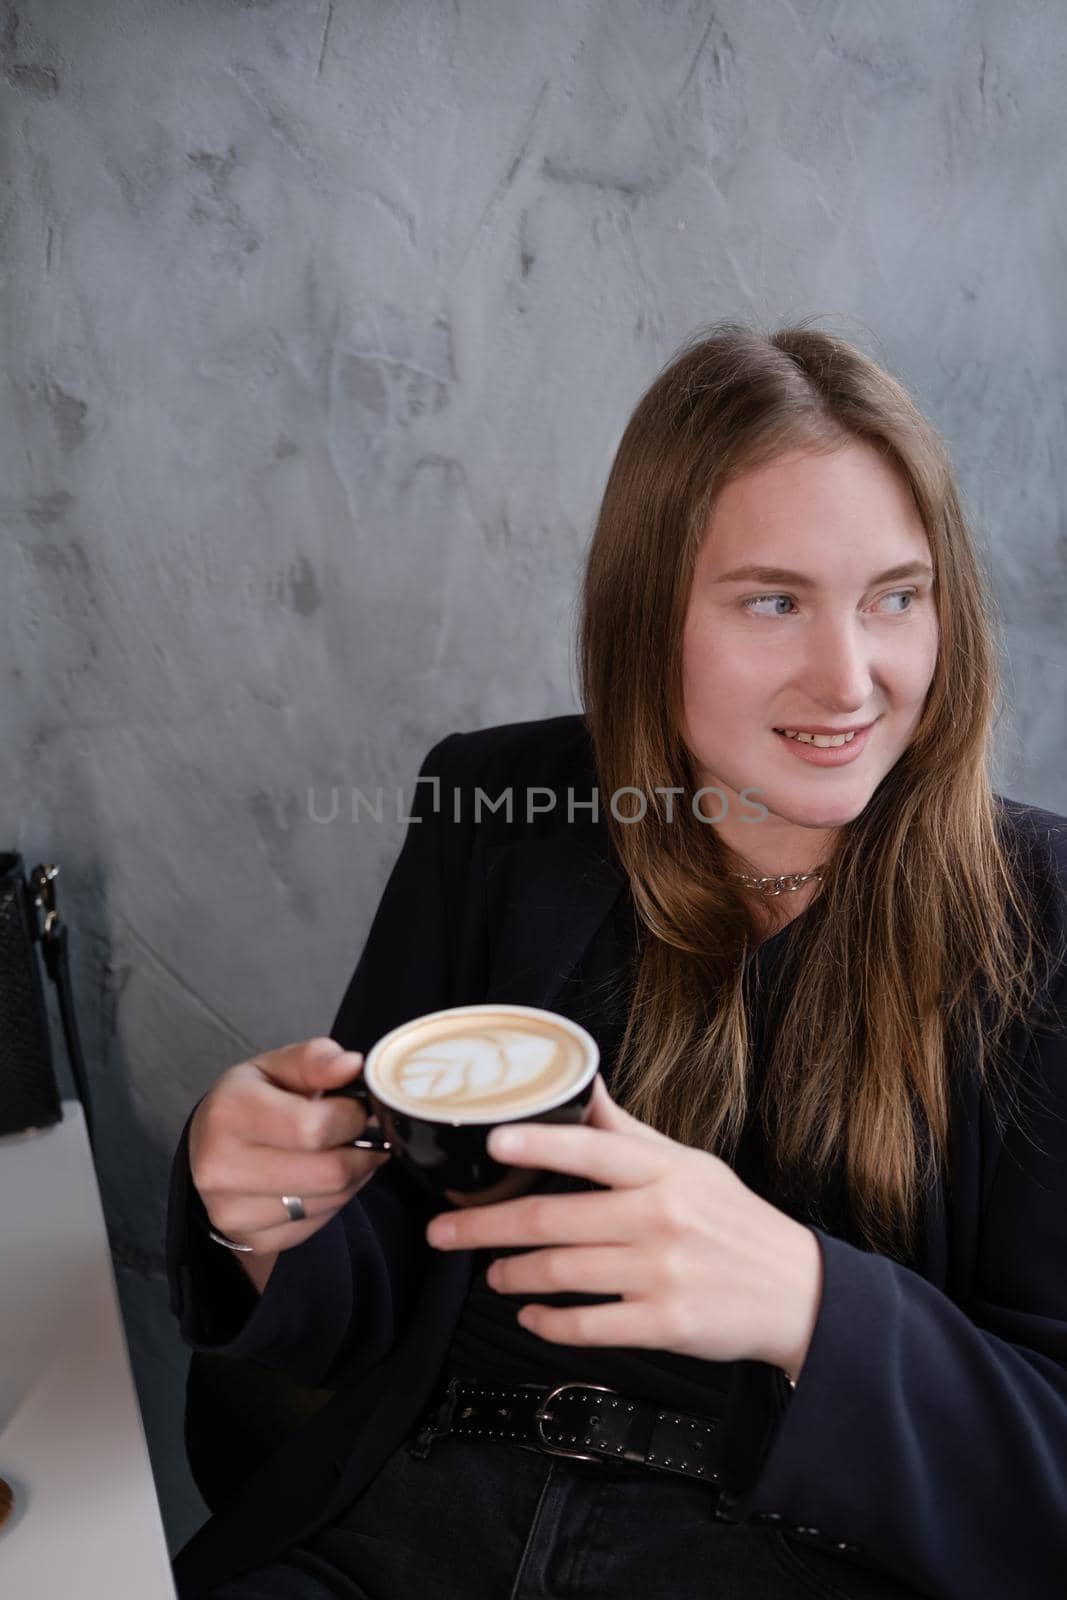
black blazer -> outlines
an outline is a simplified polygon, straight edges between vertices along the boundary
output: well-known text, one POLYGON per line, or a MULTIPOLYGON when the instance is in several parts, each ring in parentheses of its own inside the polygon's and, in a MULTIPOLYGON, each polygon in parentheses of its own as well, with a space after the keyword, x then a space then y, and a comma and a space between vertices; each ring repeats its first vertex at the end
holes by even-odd
MULTIPOLYGON (((1018 1112, 1000 1137, 994 1108, 962 1071, 954 1075, 952 1181, 930 1194, 918 1271, 814 1229, 824 1260, 824 1289, 815 1333, 795 1392, 776 1369, 756 1361, 735 1362, 721 1436, 719 1517, 755 1518, 826 1551, 846 1545, 938 1597, 1059 1596, 1067 1568, 1067 965, 1061 956, 1047 980, 1059 1022, 1044 1036, 1019 1023, 1014 1037, 1018 1112)), ((262 1298, 254 1294, 233 1257, 205 1237, 203 1209, 188 1177, 187 1122, 172 1169, 167 1242, 171 1303, 185 1341, 195 1349, 254 1359, 335 1394, 182 1549, 174 1564, 182 1600, 262 1563, 336 1517, 415 1427, 435 1384, 468 1289, 473 1256, 432 1251, 422 1234, 432 1208, 394 1163, 387 1163, 337 1217, 301 1246, 281 1254, 262 1298)), ((409 828, 333 1028, 333 1038, 363 1052, 400 1021, 447 1005, 497 999, 549 1007, 626 882, 603 823, 585 807, 597 782, 584 719, 565 716, 448 736, 430 751, 421 769, 409 828), (475 787, 495 802, 510 788, 514 805, 474 818, 475 787)), ((1055 949, 1067 941, 1067 818, 1002 799, 1002 817, 1018 834, 1055 949)))

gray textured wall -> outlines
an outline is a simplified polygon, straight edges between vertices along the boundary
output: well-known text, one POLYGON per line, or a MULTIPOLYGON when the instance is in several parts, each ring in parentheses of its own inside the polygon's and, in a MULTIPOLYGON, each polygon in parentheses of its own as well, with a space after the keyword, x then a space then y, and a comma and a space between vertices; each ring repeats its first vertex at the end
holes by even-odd
POLYGON ((1067 812, 1064 492, 1066 11, 1029 0, 685 3, 487 0, 29 0, 1 11, 3 345, 0 844, 59 862, 100 1124, 102 1179, 123 1304, 169 1536, 175 1548, 204 1515, 182 1463, 179 1428, 185 1357, 167 1308, 160 1247, 170 1154, 189 1107, 223 1068, 256 1049, 327 1031, 403 831, 393 824, 313 823, 307 790, 411 783, 422 753, 447 731, 576 708, 570 657, 575 589, 600 490, 623 423, 644 385, 692 327, 728 313, 776 323, 816 313, 881 354, 945 431, 998 584, 1011 677, 997 765, 1005 792, 1067 812))

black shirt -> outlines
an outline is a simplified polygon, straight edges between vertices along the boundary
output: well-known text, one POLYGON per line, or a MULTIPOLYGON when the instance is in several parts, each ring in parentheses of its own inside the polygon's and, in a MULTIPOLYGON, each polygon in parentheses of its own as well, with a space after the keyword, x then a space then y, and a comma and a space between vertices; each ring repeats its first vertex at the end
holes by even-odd
MULTIPOLYGON (((516 1322, 517 1309, 531 1301, 556 1306, 604 1303, 604 1296, 574 1293, 510 1295, 493 1290, 485 1281, 485 1269, 497 1255, 522 1254, 527 1247, 477 1250, 470 1291, 452 1340, 447 1363, 448 1376, 505 1383, 553 1383, 573 1380, 604 1384, 632 1397, 690 1412, 717 1415, 734 1365, 645 1348, 569 1346, 542 1339, 516 1322)), ((611 1093, 613 1066, 623 1034, 639 949, 639 926, 629 888, 622 889, 614 907, 551 1007, 585 1026, 600 1046, 602 1074, 611 1093)), ((759 945, 746 970, 745 998, 753 1042, 750 1112, 731 1166, 745 1184, 766 1198, 771 1198, 765 1135, 758 1110, 761 1073, 773 1019, 764 1001, 767 979, 787 955, 790 939, 805 919, 805 913, 759 945)), ((804 1219, 847 1238, 849 1232, 840 1177, 819 1198, 818 1211, 804 1219)), ((537 1192, 561 1193, 595 1189, 598 1185, 570 1175, 548 1174, 538 1181, 537 1192)))

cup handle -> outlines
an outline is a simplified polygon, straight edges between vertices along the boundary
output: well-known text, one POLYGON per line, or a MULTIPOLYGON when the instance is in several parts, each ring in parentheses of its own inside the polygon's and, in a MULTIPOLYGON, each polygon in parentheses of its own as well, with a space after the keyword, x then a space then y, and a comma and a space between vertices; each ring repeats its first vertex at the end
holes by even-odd
MULTIPOLYGON (((349 1084, 323 1091, 323 1097, 341 1096, 353 1099, 360 1103, 368 1116, 375 1116, 376 1112, 366 1087, 360 1079, 349 1084)), ((390 1141, 381 1133, 365 1132, 361 1137, 348 1142, 348 1147, 383 1152, 390 1152, 392 1148, 390 1141)))

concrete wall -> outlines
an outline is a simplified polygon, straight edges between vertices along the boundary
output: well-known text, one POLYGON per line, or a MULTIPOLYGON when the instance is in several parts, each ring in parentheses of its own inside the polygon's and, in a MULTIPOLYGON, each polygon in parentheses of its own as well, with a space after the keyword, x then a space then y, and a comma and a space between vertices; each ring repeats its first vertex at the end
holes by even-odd
POLYGON ((448 731, 576 708, 570 657, 575 584, 620 428, 644 385, 690 329, 727 313, 777 323, 814 313, 870 346, 912 389, 947 436, 1000 592, 1013 710, 997 751, 1006 793, 1067 812, 1065 587, 1064 312, 1067 12, 1030 0, 678 3, 521 0, 29 0, 1 8, 3 374, 0 844, 59 863, 101 1132, 102 1185, 136 1372, 171 1543, 179 1545, 204 1515, 180 1455, 183 1350, 167 1310, 161 1257, 166 1178, 174 1142, 192 1104, 224 1067, 258 1049, 328 1030, 402 834, 398 824, 315 824, 307 791, 409 784, 427 747, 448 731))

